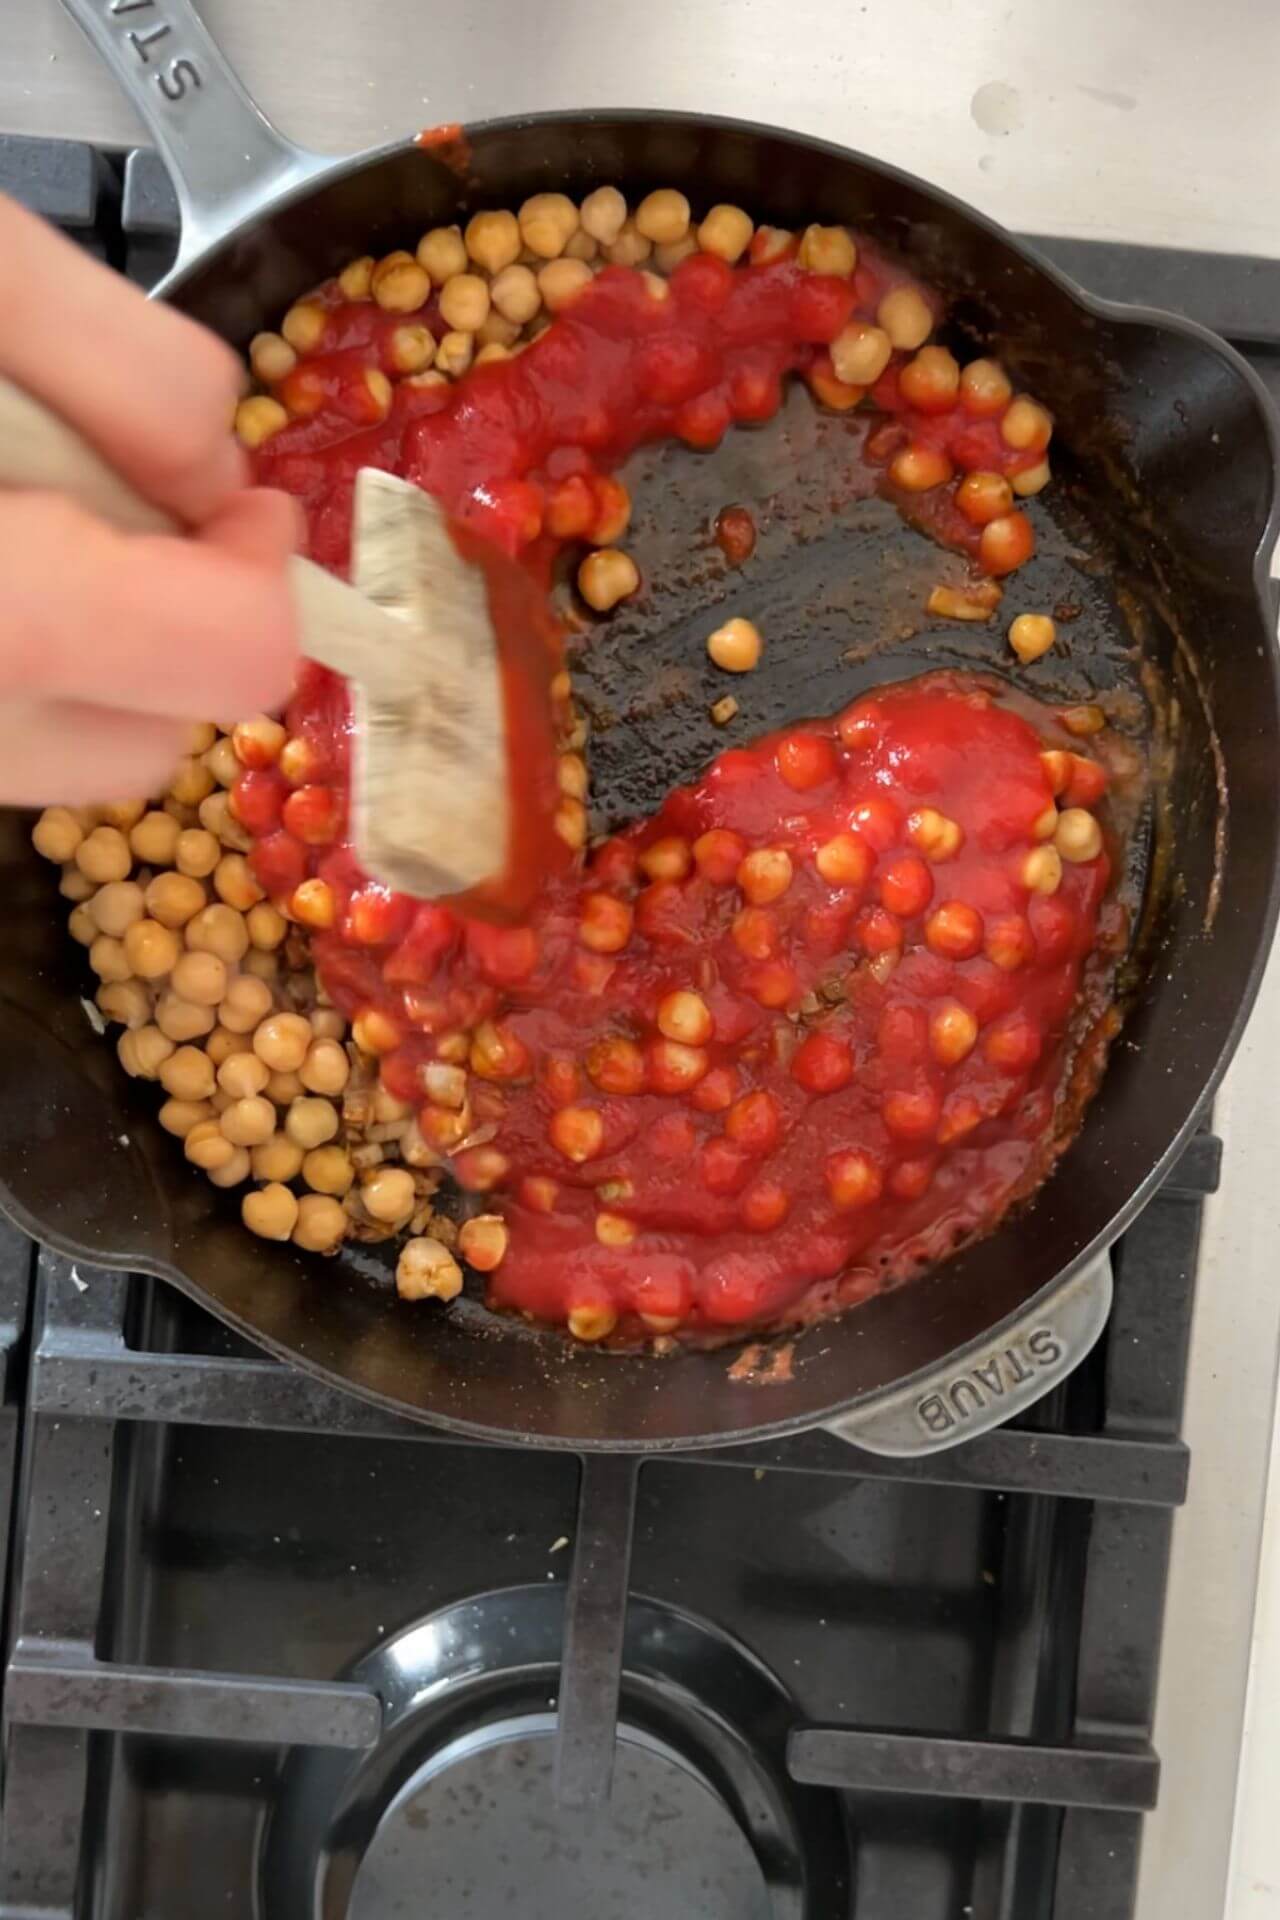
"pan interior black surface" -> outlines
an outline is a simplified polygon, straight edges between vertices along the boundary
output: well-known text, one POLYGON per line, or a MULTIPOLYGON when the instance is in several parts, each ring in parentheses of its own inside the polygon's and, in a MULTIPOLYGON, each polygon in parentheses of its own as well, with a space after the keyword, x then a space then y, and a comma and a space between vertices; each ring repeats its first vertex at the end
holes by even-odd
POLYGON ((1144 734, 1154 712, 1177 750, 1160 761, 1166 829, 1128 1024, 1083 1132, 1037 1200, 990 1238, 909 1287, 799 1341, 791 1376, 766 1387, 731 1381, 724 1356, 617 1358, 502 1329, 469 1302, 447 1316, 406 1310, 368 1276, 369 1255, 322 1265, 245 1237, 231 1203, 191 1177, 154 1121, 149 1090, 127 1087, 77 1002, 85 981, 21 822, 5 820, 1 845, 10 922, 0 961, 0 1165, 17 1216, 66 1248, 164 1273, 272 1348, 405 1410, 455 1426, 576 1446, 670 1446, 806 1425, 939 1361, 1000 1324, 1117 1231, 1171 1160, 1234 1040, 1270 934, 1277 843, 1275 650, 1262 620, 1254 565, 1272 504, 1274 452, 1269 417, 1243 364, 1204 332, 1160 318, 1091 306, 995 230, 909 179, 819 144, 770 132, 657 115, 560 117, 474 129, 467 182, 411 146, 373 158, 260 221, 196 265, 174 297, 241 345, 303 290, 353 255, 412 240, 425 226, 547 187, 682 185, 697 203, 733 199, 772 221, 844 220, 903 252, 951 301, 959 338, 994 350, 1056 413, 1059 481, 1033 510, 1043 547, 989 630, 945 628, 920 619, 925 589, 957 568, 876 502, 851 503, 839 490, 851 423, 817 417, 798 394, 773 428, 733 437, 716 456, 656 453, 648 480, 636 473, 638 553, 655 590, 646 604, 592 635, 578 667, 606 819, 633 813, 727 741, 706 714, 712 696, 699 640, 730 599, 769 631, 769 674, 751 680, 733 738, 839 705, 866 686, 935 665, 976 664, 1009 673, 1002 629, 1015 611, 1080 605, 1061 649, 1023 681, 1047 697, 1077 698, 1102 686, 1127 725, 1144 734), (750 572, 728 576, 707 540, 708 516, 733 499, 759 509, 763 538, 750 572))

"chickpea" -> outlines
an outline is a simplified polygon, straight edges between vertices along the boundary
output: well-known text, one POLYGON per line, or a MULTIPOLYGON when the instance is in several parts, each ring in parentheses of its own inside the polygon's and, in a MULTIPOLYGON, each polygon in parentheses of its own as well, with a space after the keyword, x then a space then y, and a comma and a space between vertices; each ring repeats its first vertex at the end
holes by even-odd
POLYGON ((677 835, 664 835, 652 842, 640 856, 640 866, 648 878, 655 880, 680 881, 691 872, 694 862, 691 848, 687 840, 677 835))
POLYGON ((68 930, 72 938, 79 944, 86 947, 91 947, 99 932, 86 903, 81 902, 75 906, 68 919, 68 930))
POLYGON ((265 395, 253 395, 239 402, 235 411, 234 430, 241 444, 250 449, 257 449, 289 424, 289 414, 285 407, 275 398, 265 395))
MULTIPOLYGON (((289 1188, 277 1181, 245 1195, 241 1209, 242 1219, 246 1227, 258 1236, 277 1241, 290 1239, 298 1219, 299 1202, 289 1188)), ((233 1150, 228 1145, 228 1156, 233 1150)))
POLYGON ((215 1009, 206 1006, 186 1001, 174 993, 166 992, 161 996, 155 1011, 156 1024, 168 1037, 178 1043, 193 1041, 210 1033, 217 1023, 215 1009))
POLYGON ((376 1008, 366 1008, 356 1015, 352 1023, 352 1037, 357 1047, 364 1052, 380 1055, 393 1051, 399 1044, 402 1036, 399 1028, 393 1019, 376 1008))
POLYGON ((509 360, 512 356, 511 349, 497 342, 493 341, 481 346, 474 359, 474 366, 486 365, 496 361, 509 360))
POLYGON ((604 244, 605 257, 610 264, 633 267, 642 265, 649 258, 652 251, 652 243, 638 232, 633 219, 627 218, 613 240, 604 244))
POLYGON ((405 325, 396 328, 390 337, 387 349, 394 371, 402 375, 414 374, 429 367, 435 353, 435 339, 429 328, 418 325, 413 326, 405 325))
POLYGON ((224 1138, 217 1117, 198 1121, 186 1132, 184 1143, 184 1155, 195 1165, 208 1172, 227 1166, 234 1158, 235 1150, 233 1143, 224 1138))
POLYGON ((227 1189, 241 1185, 250 1177, 251 1161, 249 1152, 244 1147, 237 1147, 223 1166, 207 1170, 209 1180, 215 1186, 221 1189, 227 1189))
POLYGON ((286 1116, 285 1131, 305 1152, 321 1146, 334 1139, 339 1130, 339 1115, 331 1100, 315 1096, 303 1096, 292 1103, 286 1116))
POLYGON ((599 256, 599 243, 580 227, 570 236, 565 248, 565 257, 590 262, 594 262, 599 256))
POLYGON ((181 832, 178 822, 161 810, 148 811, 131 831, 129 837, 131 850, 136 860, 148 865, 166 867, 173 865, 181 832))
POLYGON ((42 812, 32 831, 32 842, 37 852, 50 861, 60 864, 72 861, 84 838, 84 830, 70 809, 63 807, 49 807, 42 812))
POLYGON ((585 761, 577 753, 564 753, 557 758, 557 780, 560 791, 580 800, 585 799, 588 786, 588 777, 585 761))
POLYGON ((739 888, 750 903, 757 906, 769 904, 787 891, 792 881, 793 867, 790 857, 784 849, 767 847, 758 849, 745 856, 738 869, 736 877, 739 888))
POLYGON ((936 1059, 946 1067, 956 1065, 970 1053, 978 1038, 978 1023, 972 1012, 957 1002, 946 1002, 934 1012, 930 1021, 930 1045, 936 1059))
POLYGON ((998 361, 983 358, 969 363, 963 370, 960 380, 960 397, 966 411, 981 416, 1002 413, 1012 397, 1012 385, 998 361))
POLYGON ((657 244, 672 244, 681 241, 689 231, 691 211, 689 201, 683 193, 673 189, 659 189, 647 195, 638 206, 634 217, 637 230, 645 238, 657 244))
POLYGON ((119 880, 109 882, 99 888, 88 903, 88 911, 101 932, 120 939, 128 928, 143 919, 145 910, 143 888, 134 881, 119 880))
POLYGON ((1094 704, 1074 706, 1061 711, 1060 718, 1067 731, 1076 737, 1087 737, 1103 730, 1106 724, 1106 718, 1102 709, 1094 704))
POLYGON ((947 484, 953 476, 952 463, 945 453, 924 444, 913 444, 903 449, 894 456, 889 468, 889 478, 897 486, 908 492, 919 493, 947 484))
POLYGON ((1073 864, 1093 861, 1101 853, 1103 844, 1102 832, 1098 822, 1090 812, 1080 806, 1064 809, 1058 818, 1053 842, 1062 858, 1073 864))
POLYGON ((126 929, 123 940, 130 971, 145 980, 159 979, 169 974, 181 956, 182 948, 176 933, 153 918, 144 918, 135 922, 126 929))
POLYGON ((220 1124, 223 1135, 237 1147, 250 1147, 262 1145, 270 1139, 275 1129, 276 1115, 271 1101, 260 1095, 252 1095, 232 1101, 220 1115, 220 1124))
POLYGON ((1056 892, 1061 884, 1062 876, 1062 861, 1058 849, 1052 845, 1038 845, 1024 857, 1020 871, 1021 883, 1031 891, 1048 895, 1056 892))
POLYGON ((227 1033, 228 1041, 235 1043, 235 1050, 226 1053, 217 1066, 217 1082, 220 1089, 237 1102, 262 1094, 269 1080, 269 1068, 255 1053, 240 1050, 240 1037, 227 1033))
POLYGON ((101 981, 109 983, 120 983, 132 977, 134 971, 121 940, 100 933, 89 948, 89 964, 101 981))
POLYGON ((346 1019, 337 1009, 327 1006, 320 1006, 311 1013, 310 1020, 311 1028, 317 1039, 330 1040, 343 1040, 346 1032, 346 1019))
POLYGON ((299 301, 286 313, 280 330, 286 342, 300 354, 312 352, 320 345, 327 325, 326 309, 312 301, 299 301))
POLYGON ((175 1043, 155 1026, 145 1026, 135 1030, 128 1030, 120 1036, 116 1051, 122 1065, 131 1076, 151 1080, 156 1079, 163 1064, 173 1055, 175 1043))
POLYGON ((662 243, 655 246, 652 255, 654 266, 664 275, 672 273, 681 262, 700 251, 695 231, 690 230, 681 240, 671 243, 662 243))
POLYGON ((303 1158, 302 1150, 282 1132, 275 1132, 268 1140, 250 1149, 252 1176, 261 1181, 288 1181, 297 1177, 302 1170, 303 1158))
POLYGON ((1016 617, 1010 625, 1008 637, 1011 648, 1023 664, 1030 664, 1044 655, 1053 646, 1056 634, 1055 622, 1049 616, 1036 614, 1023 614, 1016 617))
POLYGON ((928 303, 917 289, 908 285, 901 285, 890 290, 882 299, 877 310, 877 322, 888 335, 895 350, 914 351, 924 344, 933 328, 934 316, 928 303))
POLYGON ((231 734, 232 745, 239 765, 250 768, 262 768, 275 764, 287 737, 287 731, 281 723, 264 714, 259 714, 251 719, 237 724, 231 734))
POLYGON ((786 257, 794 243, 794 236, 791 231, 764 224, 757 228, 751 252, 752 263, 756 265, 772 264, 786 257))
POLYGON ((221 1024, 236 1035, 248 1035, 269 1015, 273 1005, 273 997, 268 983, 251 975, 241 975, 229 981, 220 1010, 221 1024))
POLYGON ((59 885, 59 894, 79 905, 91 899, 95 891, 94 883, 83 875, 73 861, 63 869, 59 885))
POLYGON ((910 406, 927 413, 945 412, 953 406, 959 388, 960 368, 953 355, 944 347, 929 345, 921 348, 909 363, 901 369, 899 381, 901 394, 910 406))
POLYGON ((172 872, 158 874, 147 887, 145 897, 147 913, 152 921, 173 930, 183 927, 206 906, 207 894, 196 878, 172 872))
POLYGON ((537 278, 530 268, 513 263, 501 271, 494 279, 490 289, 491 301, 498 314, 514 325, 521 326, 533 318, 542 303, 537 278))
POLYGON ((603 246, 607 247, 615 242, 627 218, 627 205, 624 197, 616 187, 605 186, 593 190, 583 201, 579 212, 583 230, 603 246))
POLYGON ((417 261, 428 274, 434 286, 439 287, 452 276, 465 271, 467 266, 467 250, 459 226, 453 226, 430 229, 419 241, 416 251, 417 261))
POLYGON ((587 817, 585 808, 580 801, 566 795, 561 800, 553 816, 553 824, 558 835, 566 845, 576 851, 585 845, 587 834, 587 817))
POLYGON ((255 949, 248 952, 241 964, 244 972, 269 984, 277 979, 280 969, 280 956, 278 952, 259 951, 255 949))
MULTIPOLYGON (((219 1022, 209 1033, 205 1042, 205 1049, 217 1070, 225 1061, 234 1055, 252 1058, 250 1044, 244 1035, 235 1033, 219 1022)), ((257 1091, 256 1087, 245 1091, 257 1091)))
POLYGON ((288 924, 277 908, 269 902, 261 901, 251 907, 246 917, 246 924, 252 947, 263 952, 272 952, 281 945, 286 936, 288 924))
POLYGON ((465 1103, 467 1087, 466 1075, 461 1066, 436 1060, 428 1063, 424 1069, 423 1082, 428 1098, 433 1104, 449 1110, 459 1111, 465 1103))
POLYGON ((217 842, 217 836, 203 828, 186 828, 178 836, 175 858, 179 874, 185 874, 190 879, 207 879, 223 855, 223 851, 217 842))
POLYGON ((184 999, 198 1005, 216 1007, 224 996, 227 986, 227 969, 225 963, 212 953, 196 951, 183 954, 172 968, 171 983, 172 990, 184 999))
POLYGON ((292 1235, 293 1243, 307 1252, 334 1253, 346 1235, 348 1218, 339 1201, 325 1195, 309 1194, 299 1198, 297 1219, 292 1235))
POLYGON ((1051 469, 1047 460, 1042 460, 1032 467, 1026 468, 1011 477, 1010 484, 1013 493, 1020 498, 1036 496, 1051 480, 1051 469))
POLYGON ((450 1251, 436 1240, 426 1237, 417 1237, 406 1242, 399 1255, 396 1273, 396 1285, 399 1296, 407 1301, 434 1298, 450 1301, 461 1292, 463 1283, 461 1270, 450 1251))
POLYGON ((762 649, 762 640, 758 630, 752 622, 741 617, 734 617, 710 633, 706 644, 708 654, 713 663, 726 672, 743 673, 754 670, 759 663, 762 649))
POLYGON ((234 817, 230 793, 218 791, 209 795, 198 805, 199 826, 213 836, 222 846, 246 853, 251 850, 254 841, 234 817))
POLYGON ((380 260, 372 272, 371 289, 374 301, 385 311, 401 313, 414 312, 424 305, 430 294, 430 276, 413 256, 404 250, 396 250, 380 260))
POLYGON ((296 1099, 302 1097, 305 1090, 297 1072, 272 1071, 269 1076, 266 1089, 267 1096, 279 1107, 286 1108, 296 1099))
POLYGON ((1042 451, 1048 446, 1052 433, 1053 422, 1051 414, 1030 396, 1018 395, 1011 402, 1000 421, 1001 437, 1007 445, 1018 451, 1042 451))
POLYGON ((506 209, 479 213, 472 217, 465 230, 465 250, 470 259, 492 276, 518 260, 521 249, 520 224, 513 213, 506 209))
MULTIPOLYGON (((344 1047, 334 1038, 319 1038, 312 1041, 306 1057, 298 1071, 301 1082, 312 1093, 328 1096, 340 1094, 348 1083, 350 1066, 344 1047)), ((309 1145, 319 1145, 321 1141, 311 1141, 309 1145)))
POLYGON ((597 1213, 595 1221, 595 1236, 600 1245, 625 1246, 633 1243, 637 1236, 638 1230, 634 1222, 624 1216, 604 1209, 597 1213))
POLYGON ((151 1012, 151 997, 143 983, 135 979, 108 983, 99 988, 95 996, 97 1006, 108 1021, 119 1023, 131 1030, 140 1029, 149 1023, 151 1012))
POLYGON ((520 236, 525 248, 542 259, 553 260, 560 256, 580 223, 579 210, 567 196, 555 192, 536 194, 524 202, 519 211, 518 222, 520 236))
POLYGON ((907 820, 907 839, 930 863, 941 863, 955 857, 963 842, 963 830, 959 823, 933 808, 926 807, 913 812, 907 820))
POLYGON ((853 274, 857 264, 857 251, 855 243, 849 233, 842 227, 811 225, 805 229, 800 238, 797 257, 801 267, 812 272, 847 278, 853 274))
POLYGON ((255 878, 247 860, 243 854, 234 852, 223 855, 214 871, 213 882, 215 890, 223 902, 243 914, 263 899, 263 890, 255 878))
MULTIPOLYGON (((712 207, 697 229, 698 248, 732 264, 736 263, 749 246, 754 232, 754 221, 741 209, 733 205, 719 204, 712 207)), ((810 229, 809 233, 816 233, 819 229, 810 229)))
POLYGON ((215 1076, 212 1062, 203 1050, 191 1045, 182 1045, 168 1055, 159 1068, 158 1077, 166 1092, 174 1098, 190 1101, 208 1100, 215 1091, 215 1076))
POLYGON ((972 525, 983 526, 1008 514, 1013 506, 1013 493, 1009 481, 997 472, 986 470, 973 470, 964 475, 956 494, 956 505, 972 525))
POLYGON ((578 588, 587 604, 597 611, 608 611, 637 591, 640 584, 639 572, 632 558, 618 548, 603 548, 590 553, 579 566, 577 577, 578 588))
POLYGON ((400 1225, 410 1217, 416 1204, 416 1193, 412 1174, 404 1168, 384 1167, 375 1171, 362 1185, 361 1197, 368 1212, 375 1219, 385 1224, 400 1225))
POLYGON ((603 1118, 598 1110, 590 1107, 570 1106, 556 1111, 552 1116, 549 1128, 551 1143, 568 1159, 579 1164, 598 1156, 604 1144, 604 1129, 603 1118))
POLYGON ((381 420, 386 418, 392 403, 392 389, 388 376, 378 368, 369 367, 363 371, 362 380, 376 419, 381 420))
POLYGON ((324 1145, 304 1153, 301 1169, 304 1180, 313 1190, 341 1198, 348 1192, 354 1179, 354 1169, 346 1148, 336 1145, 324 1145))
POLYGON ((133 864, 128 839, 115 827, 97 826, 75 848, 73 856, 77 867, 86 879, 97 885, 112 881, 125 880, 133 864))
POLYGON ((831 344, 830 353, 833 366, 838 379, 849 385, 866 387, 875 383, 888 365, 892 352, 892 343, 883 328, 856 320, 846 325, 831 344))
POLYGON ((294 919, 308 927, 322 930, 333 926, 337 915, 337 899, 328 883, 317 878, 311 878, 302 882, 294 891, 288 904, 294 919))
POLYGON ((617 1314, 613 1307, 604 1302, 578 1305, 572 1308, 567 1317, 568 1330, 575 1339, 589 1343, 604 1339, 613 1331, 617 1323, 617 1314))
POLYGON ((436 369, 453 378, 460 378, 470 366, 474 349, 474 340, 470 333, 458 330, 450 330, 444 334, 437 346, 435 365, 436 369))
POLYGON ((502 1261, 506 1254, 509 1236, 505 1222, 498 1215, 477 1215, 462 1224, 458 1238, 458 1247, 464 1258, 477 1271, 486 1272, 494 1270, 502 1261))
POLYGON ((656 1018, 659 1031, 667 1038, 692 1046, 701 1046, 712 1037, 713 1022, 710 1010, 700 995, 689 990, 676 990, 665 995, 658 1005, 656 1018))
POLYGON ((185 941, 189 949, 213 954, 228 964, 237 964, 244 956, 250 943, 243 917, 229 906, 220 903, 204 907, 187 922, 184 932, 185 941))
POLYGON ((203 756, 204 764, 213 775, 216 782, 225 789, 231 787, 239 777, 241 765, 230 736, 224 735, 219 737, 203 756))
POLYGON ((96 809, 102 823, 116 828, 127 836, 147 811, 147 802, 143 800, 129 800, 107 803, 96 809))
POLYGON ((184 1140, 196 1125, 216 1117, 208 1101, 187 1101, 170 1098, 164 1102, 159 1111, 158 1118, 161 1125, 166 1131, 184 1140))
POLYGON ((550 313, 558 313, 570 305, 593 279, 591 267, 587 263, 575 260, 555 260, 538 271, 537 283, 544 304, 550 313))
POLYGON ((377 263, 372 255, 364 255, 352 261, 342 269, 338 276, 338 286, 345 300, 355 302, 368 300, 371 296, 373 274, 377 263))
POLYGON ((253 1037, 253 1050, 272 1072, 296 1072, 306 1059, 312 1037, 309 1022, 300 1014, 282 1012, 270 1014, 262 1020, 253 1037))
POLYGON ((202 758, 188 756, 179 762, 170 781, 169 796, 182 806, 195 807, 215 788, 215 778, 202 758))

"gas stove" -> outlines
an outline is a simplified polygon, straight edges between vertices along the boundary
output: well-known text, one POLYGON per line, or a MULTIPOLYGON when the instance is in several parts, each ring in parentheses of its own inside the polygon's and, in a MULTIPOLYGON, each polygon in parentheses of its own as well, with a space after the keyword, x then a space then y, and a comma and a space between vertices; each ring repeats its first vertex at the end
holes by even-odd
MULTIPOLYGON (((1219 1183, 1219 1140, 1206 1130, 1113 1253, 1118 1301, 1105 1341, 1070 1381, 1019 1423, 926 1460, 881 1460, 821 1434, 646 1462, 463 1443, 382 1413, 257 1353, 170 1287, 69 1264, 6 1229, 0 1237, 0 1499, 10 1507, 0 1919, 191 1920, 255 1913, 268 1920, 438 1915, 444 1920, 533 1920, 574 1911, 607 1920, 1131 1920, 1139 1908, 1144 1818, 1160 1798, 1160 1764, 1152 1744, 1172 1531, 1189 1480, 1182 1426, 1204 1201, 1219 1183)), ((146 285, 171 258, 177 209, 154 155, 0 137, 0 190, 16 193, 146 285)), ((1046 240, 1044 250, 1098 291, 1175 306, 1244 340, 1280 394, 1280 308, 1272 263, 1046 240)), ((1164 1912, 1203 1914, 1166 1890, 1164 1912)))

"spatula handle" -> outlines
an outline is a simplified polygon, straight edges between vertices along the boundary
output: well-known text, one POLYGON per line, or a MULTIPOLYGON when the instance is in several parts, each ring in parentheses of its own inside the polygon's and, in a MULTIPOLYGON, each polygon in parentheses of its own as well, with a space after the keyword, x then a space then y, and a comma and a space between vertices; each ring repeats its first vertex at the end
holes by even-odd
MULTIPOLYGON (((122 532, 140 534, 182 531, 170 516, 137 493, 73 428, 29 394, 0 378, 0 487, 18 487, 64 493, 122 532)), ((345 583, 303 558, 290 562, 292 588, 303 654, 346 676, 360 677, 379 643, 394 646, 398 637, 392 618, 345 583)))

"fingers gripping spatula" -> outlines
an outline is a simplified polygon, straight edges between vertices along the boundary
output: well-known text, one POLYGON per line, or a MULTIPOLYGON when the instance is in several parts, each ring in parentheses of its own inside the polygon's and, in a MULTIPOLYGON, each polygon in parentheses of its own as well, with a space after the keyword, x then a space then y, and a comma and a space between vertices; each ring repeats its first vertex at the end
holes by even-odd
MULTIPOLYGON (((350 788, 351 834, 357 857, 370 874, 394 890, 424 898, 451 895, 491 883, 509 868, 511 821, 541 796, 513 793, 498 634, 492 610, 492 574, 461 554, 442 508, 425 492, 391 474, 364 468, 355 488, 351 585, 301 557, 289 563, 303 653, 350 681, 354 726, 350 788)), ((177 532, 172 519, 141 497, 67 425, 28 394, 0 380, 0 484, 65 492, 125 533, 177 532)))

